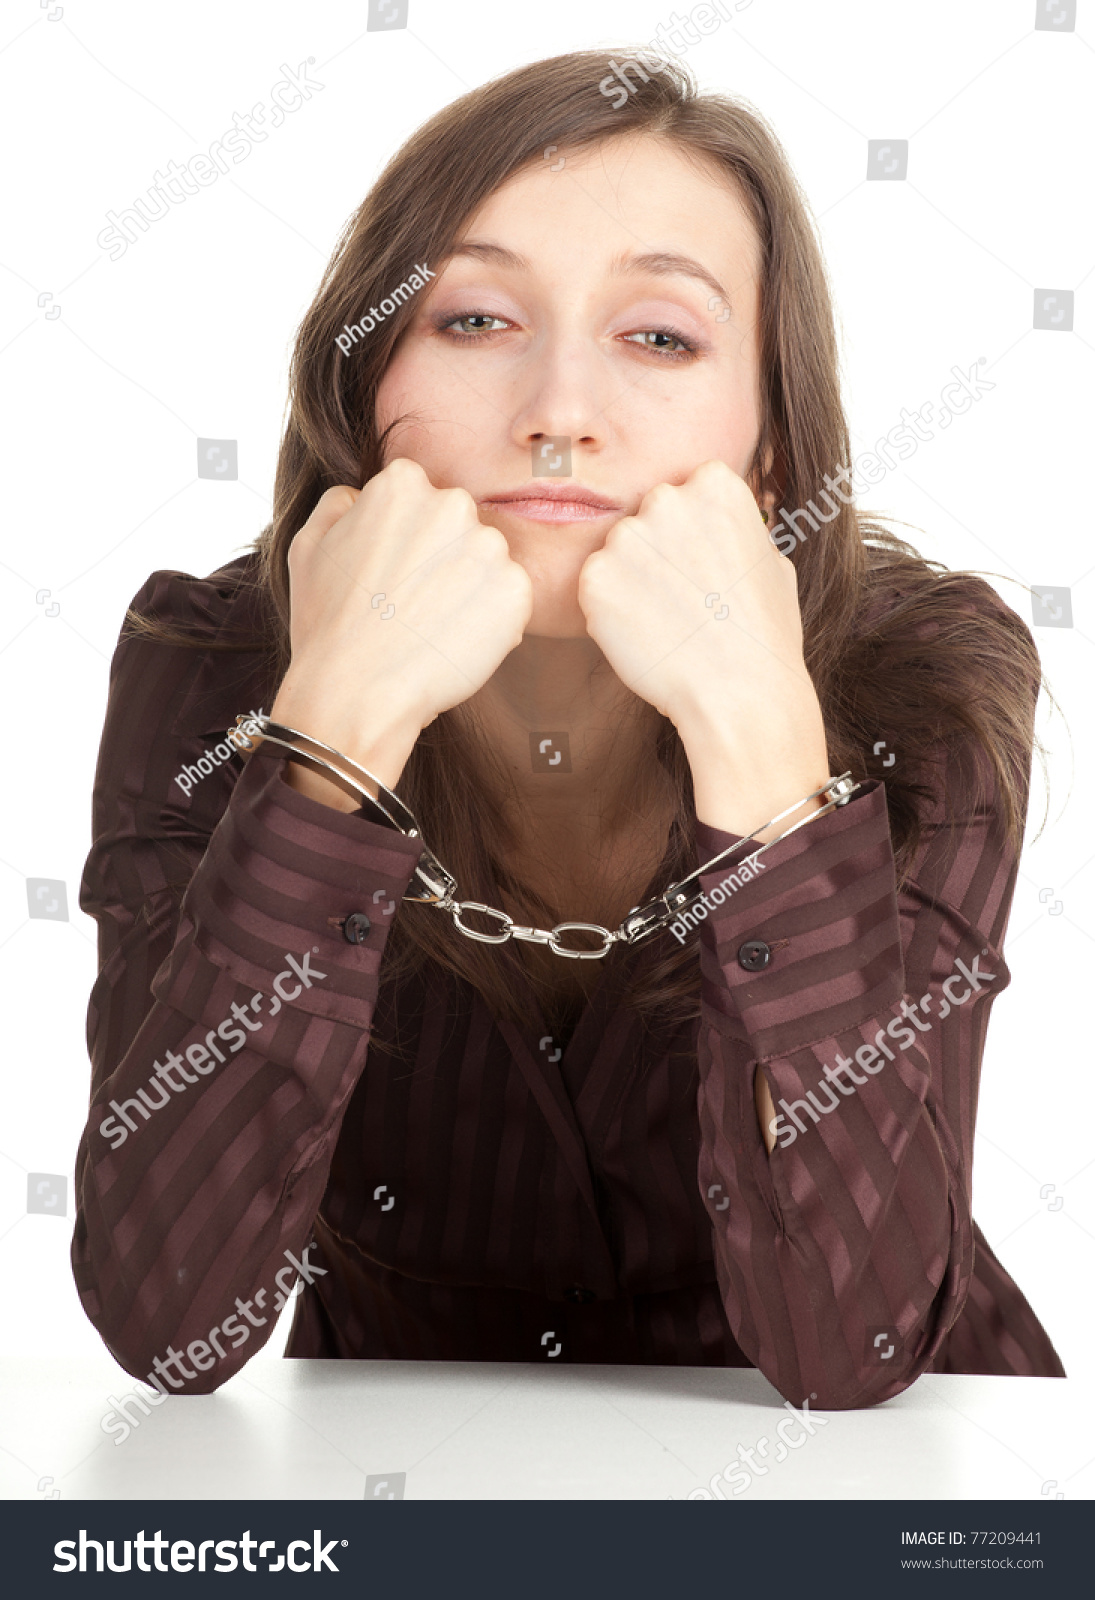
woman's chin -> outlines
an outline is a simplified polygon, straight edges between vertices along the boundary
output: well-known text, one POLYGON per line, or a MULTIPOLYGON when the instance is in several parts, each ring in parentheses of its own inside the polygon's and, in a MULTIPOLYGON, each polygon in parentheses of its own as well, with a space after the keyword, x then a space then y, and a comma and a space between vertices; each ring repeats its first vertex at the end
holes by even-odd
POLYGON ((548 603, 534 603, 532 614, 524 632, 524 638, 552 639, 557 641, 588 639, 588 631, 585 616, 576 600, 548 603))
POLYGON ((572 572, 546 574, 541 570, 529 570, 529 566, 515 554, 514 559, 528 571, 532 584, 533 600, 531 616, 524 630, 524 638, 575 640, 588 638, 586 618, 578 602, 578 579, 580 569, 572 572))

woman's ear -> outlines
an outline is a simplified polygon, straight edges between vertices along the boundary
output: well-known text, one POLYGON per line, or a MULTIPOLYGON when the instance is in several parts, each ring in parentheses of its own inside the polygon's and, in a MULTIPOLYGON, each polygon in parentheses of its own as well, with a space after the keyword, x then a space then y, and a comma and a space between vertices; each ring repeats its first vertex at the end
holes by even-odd
POLYGON ((766 519, 769 524, 775 522, 777 502, 780 498, 775 485, 768 478, 752 473, 747 480, 760 511, 766 514, 766 519))
POLYGON ((768 514, 767 518, 769 525, 775 521, 777 506, 781 498, 780 488, 773 475, 774 449, 770 444, 765 450, 763 461, 755 458, 747 477, 747 481, 760 510, 768 514))

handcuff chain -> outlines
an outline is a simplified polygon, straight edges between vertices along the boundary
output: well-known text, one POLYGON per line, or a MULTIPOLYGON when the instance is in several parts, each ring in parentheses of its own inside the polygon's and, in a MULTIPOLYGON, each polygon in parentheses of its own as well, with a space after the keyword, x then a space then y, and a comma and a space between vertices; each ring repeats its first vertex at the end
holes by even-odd
POLYGON ((457 882, 424 842, 416 819, 405 803, 371 773, 338 750, 309 735, 275 722, 261 712, 240 714, 231 732, 232 742, 251 751, 262 738, 285 747, 293 757, 320 769, 362 800, 362 813, 377 812, 386 824, 423 845, 409 892, 403 894, 403 900, 429 904, 450 914, 456 928, 469 939, 499 945, 511 938, 548 946, 556 955, 571 959, 602 959, 615 943, 634 944, 669 925, 700 894, 699 879, 735 851, 813 799, 825 796, 822 806, 743 858, 753 864, 759 855, 809 822, 846 803, 862 786, 847 772, 827 782, 650 900, 630 911, 615 931, 586 921, 563 921, 549 931, 518 924, 508 914, 484 903, 456 900, 457 882), (589 950, 566 949, 559 936, 570 931, 581 931, 600 936, 602 948, 589 950), (497 920, 502 931, 490 933, 475 930, 462 921, 463 913, 472 911, 497 920), (361 781, 366 778, 380 792, 376 796, 361 781))

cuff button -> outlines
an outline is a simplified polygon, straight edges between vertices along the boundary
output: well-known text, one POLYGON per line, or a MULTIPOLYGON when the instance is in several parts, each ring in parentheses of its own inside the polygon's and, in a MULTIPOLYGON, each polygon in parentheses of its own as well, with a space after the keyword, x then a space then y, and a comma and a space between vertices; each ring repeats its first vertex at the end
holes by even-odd
POLYGON ((354 912, 346 917, 343 927, 343 935, 347 942, 354 944, 360 944, 365 942, 371 927, 371 922, 367 915, 362 912, 354 912))
POLYGON ((769 964, 772 958, 772 953, 768 944, 760 940, 751 940, 744 943, 737 952, 737 959, 739 964, 744 970, 752 972, 761 970, 769 964))

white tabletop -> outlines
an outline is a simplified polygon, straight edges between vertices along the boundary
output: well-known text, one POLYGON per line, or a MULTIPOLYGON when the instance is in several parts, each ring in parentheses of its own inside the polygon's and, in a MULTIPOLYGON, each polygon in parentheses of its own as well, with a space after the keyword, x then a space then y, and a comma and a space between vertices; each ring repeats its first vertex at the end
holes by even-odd
POLYGON ((130 1404, 137 1426, 121 1444, 102 1430, 101 1420, 135 1385, 104 1353, 100 1361, 6 1360, 0 1363, 0 1497, 7 1499, 356 1499, 393 1496, 411 1499, 685 1499, 766 1437, 771 1443, 751 1460, 762 1470, 719 1483, 725 1499, 1090 1499, 1095 1489, 1089 1386, 1070 1380, 928 1375, 885 1406, 822 1415, 810 1436, 800 1424, 787 1424, 781 1437, 801 1442, 777 1461, 777 1424, 789 1415, 777 1393, 756 1370, 435 1362, 259 1360, 211 1396, 174 1397, 146 1415, 130 1404))

